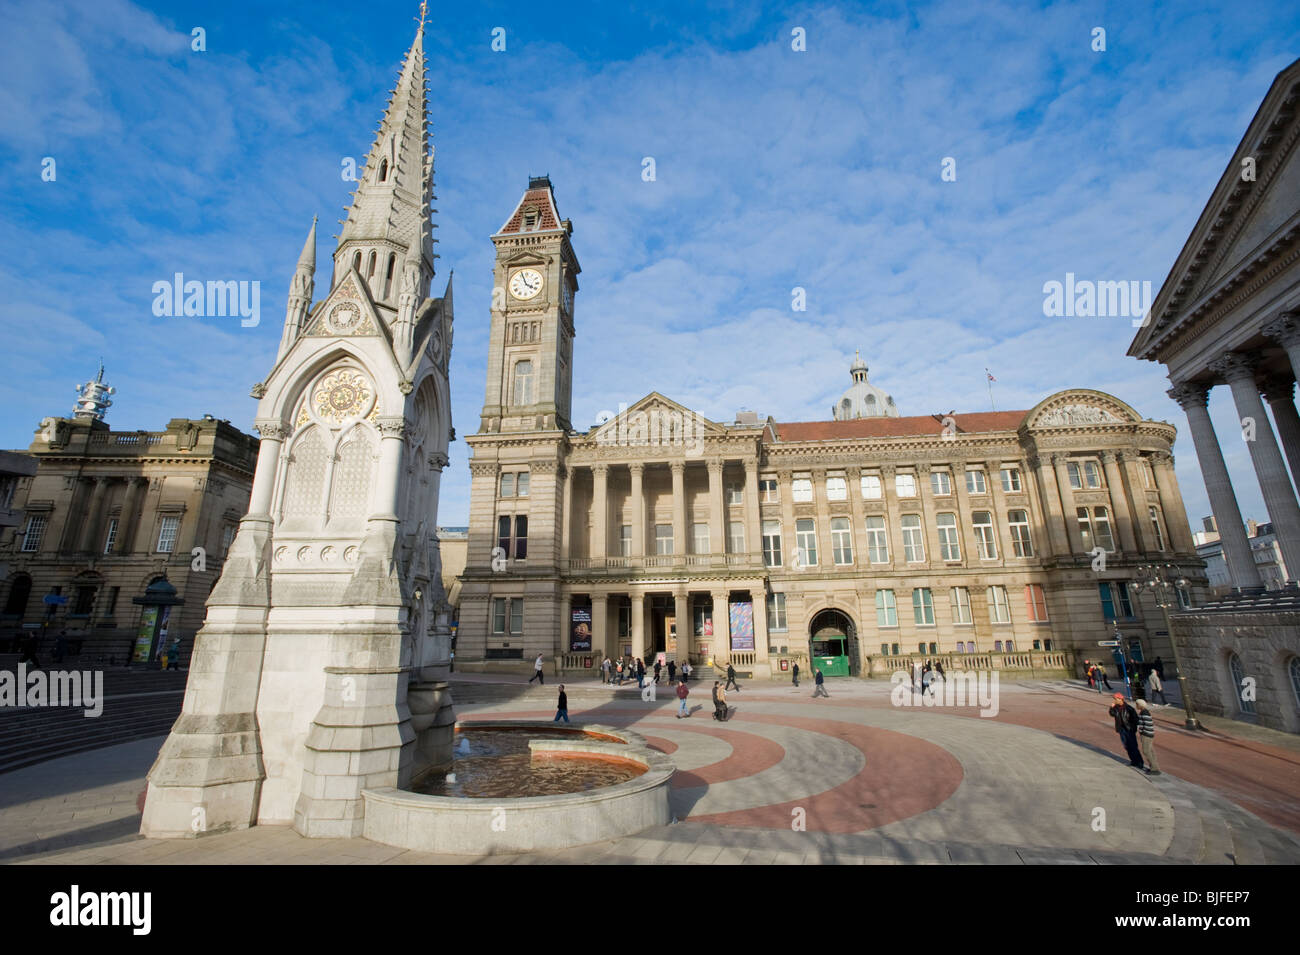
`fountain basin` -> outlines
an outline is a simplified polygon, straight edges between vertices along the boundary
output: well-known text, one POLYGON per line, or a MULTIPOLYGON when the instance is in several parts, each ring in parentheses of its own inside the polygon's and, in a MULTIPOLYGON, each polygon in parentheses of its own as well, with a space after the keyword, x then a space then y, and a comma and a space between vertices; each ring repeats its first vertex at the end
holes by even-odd
MULTIPOLYGON (((633 766, 637 774, 632 778, 607 786, 559 795, 488 797, 434 795, 389 787, 362 791, 365 807, 364 836, 374 841, 419 851, 472 855, 564 848, 616 838, 670 822, 669 784, 676 767, 668 757, 649 748, 639 734, 607 726, 586 725, 574 728, 608 739, 576 734, 571 738, 531 740, 528 749, 549 759, 592 757, 633 766)), ((458 725, 458 729, 506 729, 518 732, 548 733, 556 728, 550 722, 474 721, 458 725)))

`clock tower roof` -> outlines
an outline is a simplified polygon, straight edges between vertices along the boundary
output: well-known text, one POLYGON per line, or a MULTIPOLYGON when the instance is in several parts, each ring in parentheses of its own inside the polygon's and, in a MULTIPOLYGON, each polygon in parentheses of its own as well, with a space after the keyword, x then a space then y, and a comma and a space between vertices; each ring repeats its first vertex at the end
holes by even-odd
POLYGON ((527 233, 558 231, 571 232, 571 226, 567 220, 561 220, 556 206, 553 189, 549 176, 530 177, 528 188, 512 213, 496 235, 500 236, 527 233))

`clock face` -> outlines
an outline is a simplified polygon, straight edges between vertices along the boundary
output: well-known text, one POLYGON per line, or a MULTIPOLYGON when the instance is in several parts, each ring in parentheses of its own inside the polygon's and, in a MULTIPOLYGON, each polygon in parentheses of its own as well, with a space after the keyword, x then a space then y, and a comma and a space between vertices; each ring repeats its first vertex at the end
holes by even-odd
POLYGON ((541 292, 544 282, 542 274, 533 268, 525 268, 515 272, 510 279, 509 290, 516 299, 523 300, 528 300, 533 298, 541 292))

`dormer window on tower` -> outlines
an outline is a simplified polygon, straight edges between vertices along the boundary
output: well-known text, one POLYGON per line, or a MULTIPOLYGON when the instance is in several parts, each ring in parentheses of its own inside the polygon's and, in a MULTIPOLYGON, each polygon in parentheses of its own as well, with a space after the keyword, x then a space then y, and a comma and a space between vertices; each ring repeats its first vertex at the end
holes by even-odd
POLYGON ((524 231, 532 231, 536 230, 538 223, 538 213, 536 209, 530 209, 525 212, 523 228, 524 231))

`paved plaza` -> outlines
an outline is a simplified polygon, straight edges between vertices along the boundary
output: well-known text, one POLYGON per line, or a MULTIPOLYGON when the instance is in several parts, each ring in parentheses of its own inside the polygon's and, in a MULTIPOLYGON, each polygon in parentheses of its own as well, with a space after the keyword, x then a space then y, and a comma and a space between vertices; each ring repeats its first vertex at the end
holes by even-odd
MULTIPOLYGON (((592 681, 567 684, 572 720, 632 728, 677 763, 672 793, 675 824, 564 851, 473 858, 412 852, 359 839, 311 841, 283 827, 262 827, 186 840, 146 840, 137 835, 146 774, 163 740, 142 740, 51 761, 0 776, 0 862, 78 863, 456 863, 479 862, 647 863, 1182 863, 1243 864, 1300 862, 1300 743, 1294 736, 1216 719, 1199 738, 1181 728, 1181 710, 1158 706, 1158 756, 1164 775, 1147 776, 1127 766, 1106 711, 1109 700, 1074 682, 1002 683, 997 717, 983 719, 976 708, 893 707, 887 682, 829 681, 830 699, 812 699, 810 685, 748 684, 729 694, 735 713, 725 725, 711 719, 710 681, 692 685, 692 718, 676 719, 677 698, 663 685, 655 702, 643 702, 634 684, 616 690, 592 681)), ((453 689, 460 719, 551 719, 557 687, 458 673, 453 689)))

